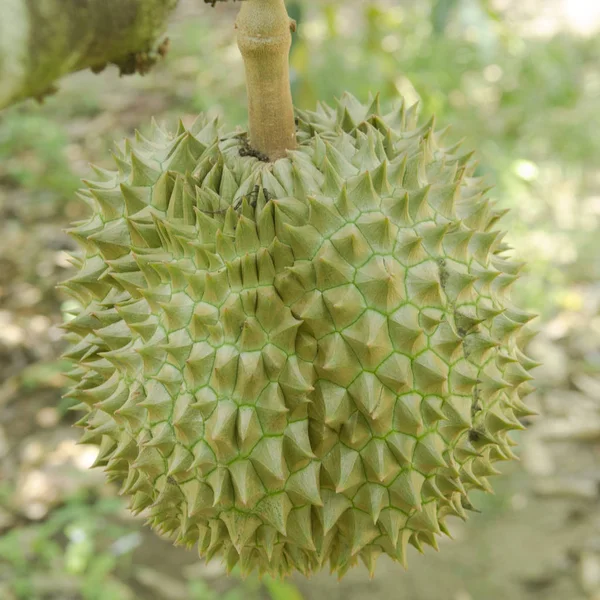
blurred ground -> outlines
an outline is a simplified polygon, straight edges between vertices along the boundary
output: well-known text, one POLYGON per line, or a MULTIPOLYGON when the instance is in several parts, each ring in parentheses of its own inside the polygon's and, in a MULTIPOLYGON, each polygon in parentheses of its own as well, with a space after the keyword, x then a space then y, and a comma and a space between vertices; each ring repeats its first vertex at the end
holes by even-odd
POLYGON ((147 128, 152 115, 175 129, 178 116, 191 120, 199 110, 223 115, 231 126, 245 122, 245 94, 240 60, 231 35, 235 6, 211 9, 198 0, 184 0, 169 33, 173 48, 166 62, 145 78, 119 79, 115 73, 77 75, 63 82, 60 92, 41 107, 29 102, 0 114, 0 598, 32 600, 209 600, 223 598, 325 599, 393 598, 400 600, 600 600, 600 240, 597 233, 600 220, 599 11, 592 1, 426 0, 419 2, 289 2, 301 26, 293 51, 294 95, 300 107, 313 107, 317 99, 331 101, 345 89, 360 97, 377 90, 389 101, 399 92, 422 103, 424 116, 436 112, 440 126, 452 123, 455 139, 465 136, 480 157, 482 173, 496 186, 491 195, 512 212, 504 221, 516 253, 529 261, 529 270, 515 293, 520 303, 539 313, 540 334, 530 351, 545 364, 535 372, 539 391, 531 401, 540 414, 520 438, 521 463, 505 468, 493 498, 476 498, 481 514, 453 526, 454 541, 442 540, 440 553, 409 557, 409 572, 383 559, 372 582, 363 568, 350 573, 341 583, 327 575, 295 580, 296 587, 226 578, 219 564, 202 565, 193 553, 174 548, 129 516, 114 487, 104 483, 102 472, 87 469, 96 455, 88 446, 77 446, 69 400, 60 398, 64 384, 59 325, 70 303, 55 286, 71 273, 67 254, 75 247, 62 229, 85 213, 84 204, 74 196, 80 179, 91 176, 89 162, 110 168, 110 141, 147 128))

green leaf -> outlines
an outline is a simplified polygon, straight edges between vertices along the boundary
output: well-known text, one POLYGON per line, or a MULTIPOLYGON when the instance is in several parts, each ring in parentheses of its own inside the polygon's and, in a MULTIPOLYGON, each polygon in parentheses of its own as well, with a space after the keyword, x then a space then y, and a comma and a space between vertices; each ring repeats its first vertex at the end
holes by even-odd
POLYGON ((295 585, 286 581, 274 579, 269 577, 264 579, 265 588, 266 587, 272 600, 303 600, 303 597, 295 585))

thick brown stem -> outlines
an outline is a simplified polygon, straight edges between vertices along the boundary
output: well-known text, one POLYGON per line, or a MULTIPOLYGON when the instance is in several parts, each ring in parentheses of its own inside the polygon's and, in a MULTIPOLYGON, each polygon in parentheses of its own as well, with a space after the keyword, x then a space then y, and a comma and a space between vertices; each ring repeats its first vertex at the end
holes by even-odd
POLYGON ((243 57, 246 69, 249 112, 250 145, 273 161, 286 156, 286 151, 296 148, 295 125, 289 74, 289 55, 291 44, 291 31, 294 25, 287 13, 283 0, 244 0, 236 25, 238 32, 238 44, 243 57))
POLYGON ((69 73, 90 67, 98 72, 108 63, 117 64, 123 73, 144 72, 164 50, 164 46, 156 53, 158 37, 165 31, 167 19, 177 4, 177 0, 0 0, 0 109, 28 97, 41 97, 50 91, 56 80, 69 73))

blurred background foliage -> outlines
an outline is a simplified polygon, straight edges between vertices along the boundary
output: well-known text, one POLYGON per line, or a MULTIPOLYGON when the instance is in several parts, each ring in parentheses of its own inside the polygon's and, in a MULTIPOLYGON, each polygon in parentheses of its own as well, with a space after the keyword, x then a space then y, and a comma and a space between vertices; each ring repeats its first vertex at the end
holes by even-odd
POLYGON ((87 469, 96 457, 93 448, 78 446, 68 399, 59 399, 64 383, 59 324, 70 303, 54 287, 71 273, 67 253, 75 248, 62 228, 85 215, 85 205, 74 196, 82 178, 93 176, 88 162, 110 168, 112 141, 148 129, 151 115, 174 130, 180 116, 187 124, 201 111, 222 116, 227 126, 244 126, 245 92, 242 67, 231 29, 237 8, 230 4, 211 9, 199 0, 183 0, 170 29, 171 50, 166 60, 146 77, 119 79, 115 72, 78 74, 62 82, 60 91, 40 106, 30 101, 0 113, 0 598, 8 600, 186 600, 386 598, 413 600, 600 599, 600 214, 600 11, 591 0, 318 0, 288 0, 289 12, 300 22, 291 57, 294 98, 300 108, 314 108, 318 101, 334 102, 346 89, 363 100, 371 90, 390 103, 402 93, 410 102, 419 101, 424 119, 435 113, 439 127, 452 125, 451 136, 478 152, 480 171, 494 187, 490 195, 511 212, 504 219, 508 241, 528 263, 528 271, 515 293, 520 303, 539 313, 540 334, 531 351, 545 363, 537 372, 539 391, 532 402, 541 415, 522 437, 521 466, 505 468, 493 498, 477 498, 481 514, 454 529, 455 542, 442 541, 440 555, 412 558, 409 573, 383 560, 373 582, 359 569, 339 584, 326 575, 284 583, 269 580, 226 578, 219 563, 201 564, 194 553, 172 547, 130 517, 114 486, 105 484, 102 473, 87 469))

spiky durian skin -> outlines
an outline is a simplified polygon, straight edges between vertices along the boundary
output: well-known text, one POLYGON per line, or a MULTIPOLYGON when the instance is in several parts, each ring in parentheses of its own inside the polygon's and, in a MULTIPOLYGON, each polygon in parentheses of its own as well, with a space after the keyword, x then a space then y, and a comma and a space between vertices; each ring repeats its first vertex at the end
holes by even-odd
POLYGON ((371 571, 381 552, 404 564, 407 544, 435 546, 448 516, 465 517, 470 489, 491 490, 487 478, 497 473, 492 463, 513 457, 509 431, 523 428, 518 419, 530 414, 521 399, 531 391, 529 370, 536 364, 523 353, 530 316, 510 305, 507 293, 522 267, 501 256, 507 250, 494 226, 500 215, 487 198, 470 156, 442 146, 432 122, 418 129, 414 107, 382 114, 376 99, 366 106, 346 94, 335 109, 323 105, 315 112, 298 112, 298 150, 271 164, 247 155, 243 135, 221 134, 214 122, 201 118, 188 130, 181 124, 173 137, 155 126, 151 140, 139 136, 116 154, 117 172, 96 170, 101 178, 80 195, 92 206, 93 216, 70 231, 83 247, 79 273, 64 285, 82 307, 66 327, 73 345, 67 356, 78 363, 70 375, 76 382, 69 395, 81 402, 85 442, 100 446, 97 461, 130 497, 133 512, 146 511, 152 526, 184 545, 197 545, 202 556, 224 555, 227 566, 282 575, 297 569, 306 575, 327 564, 341 576, 361 558, 371 571))

